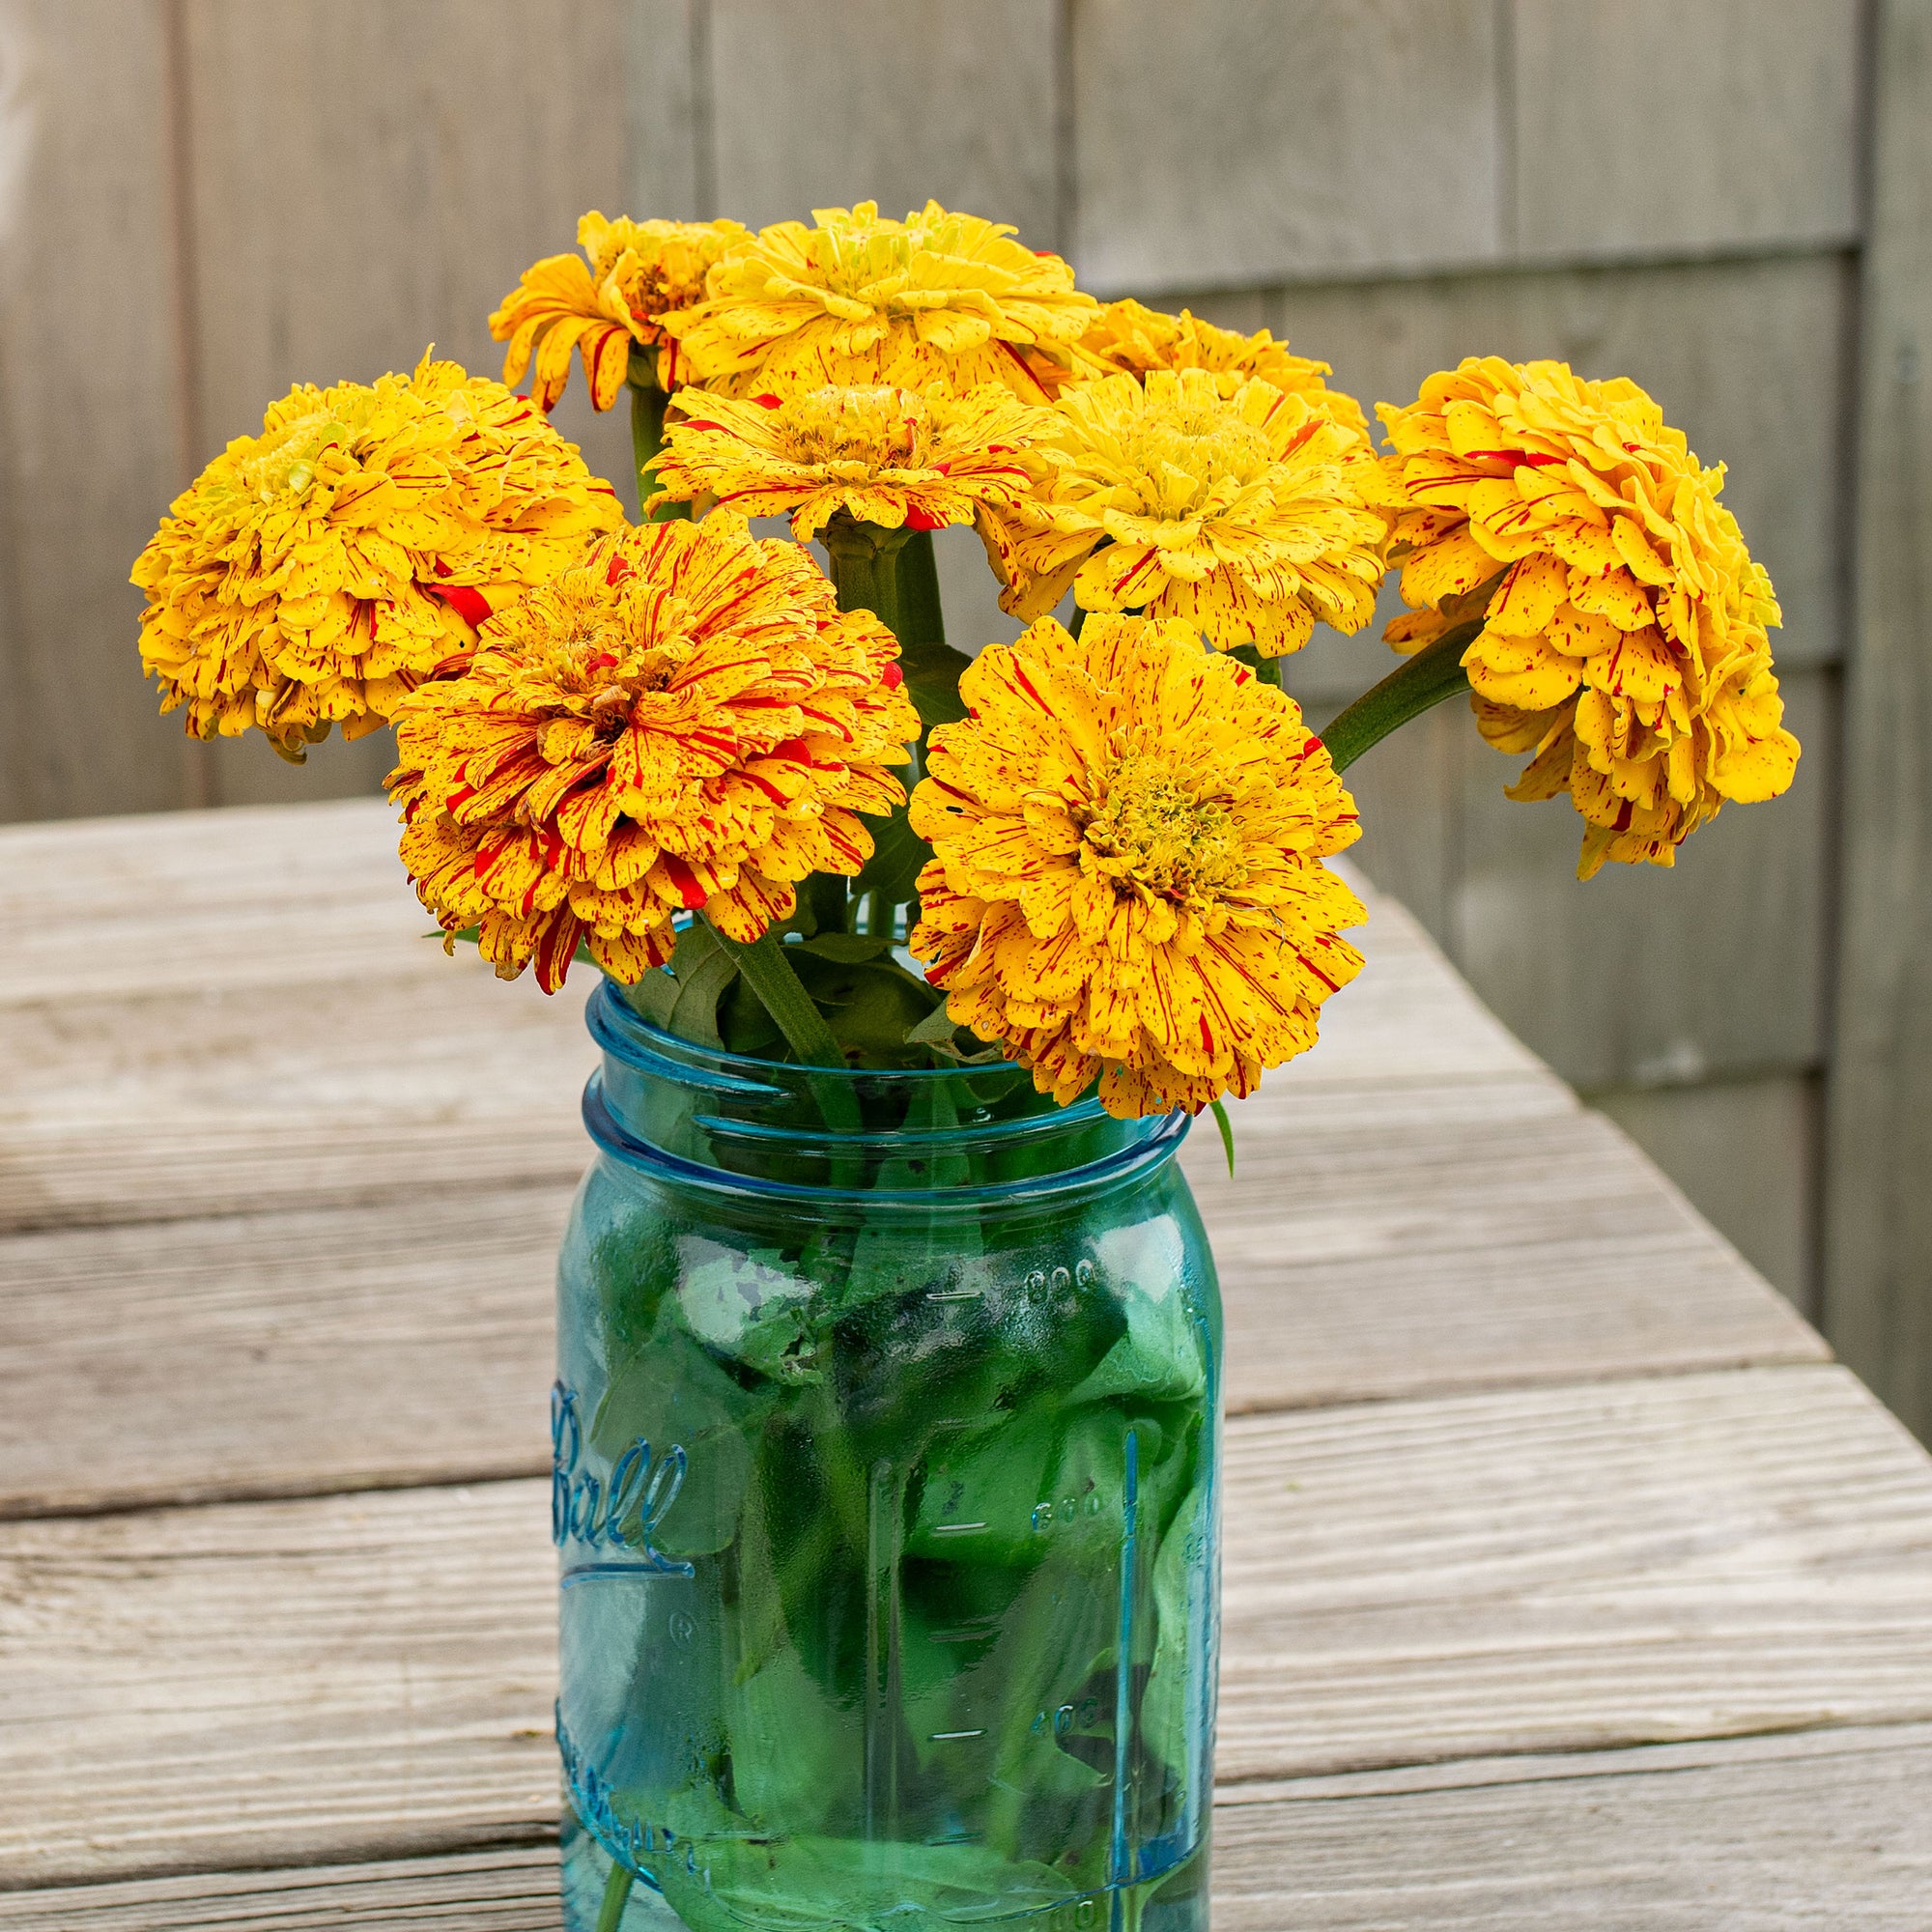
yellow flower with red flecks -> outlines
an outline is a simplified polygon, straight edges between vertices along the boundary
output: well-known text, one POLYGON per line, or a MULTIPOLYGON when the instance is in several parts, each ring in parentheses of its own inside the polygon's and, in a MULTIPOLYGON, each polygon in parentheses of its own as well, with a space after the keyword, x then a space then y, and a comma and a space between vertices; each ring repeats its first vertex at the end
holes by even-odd
POLYGON ((1075 344, 1093 321, 1098 304, 1075 288, 1072 269, 1057 255, 1025 249, 1010 227, 944 210, 935 201, 898 220, 879 217, 875 202, 813 212, 814 227, 787 221, 766 228, 711 272, 707 300, 666 319, 665 327, 680 343, 686 379, 724 395, 788 395, 832 384, 923 388, 941 379, 961 392, 998 382, 1025 400, 1039 401, 1054 371, 1072 367, 1075 344))
POLYGON ((1365 451, 1372 447, 1368 423, 1359 402, 1347 393, 1329 388, 1324 379, 1333 372, 1329 364, 1293 354, 1288 343, 1264 328, 1248 335, 1206 322, 1184 309, 1177 318, 1129 298, 1107 303, 1078 347, 1103 372, 1121 372, 1144 381, 1151 371, 1198 368, 1212 374, 1223 396, 1231 396, 1246 381, 1262 379, 1286 394, 1301 395, 1318 411, 1361 437, 1365 451))
POLYGON ((653 502, 689 500, 703 492, 746 515, 791 514, 794 534, 803 542, 816 535, 837 512, 888 528, 930 529, 973 522, 981 503, 1010 508, 1033 488, 1020 455, 1053 425, 1050 412, 1019 403, 1003 385, 985 384, 962 398, 938 384, 926 394, 888 387, 827 386, 780 400, 686 396, 696 415, 667 423, 666 450, 656 466, 663 492, 653 502))
POLYGON ((1384 467, 1406 501, 1394 529, 1404 600, 1415 609, 1386 632, 1397 650, 1417 651, 1456 623, 1486 612, 1486 624, 1463 655, 1481 734, 1500 751, 1535 754, 1510 797, 1536 801, 1567 792, 1585 822, 1578 876, 1590 878, 1606 860, 1672 865, 1677 844, 1729 801, 1768 800, 1790 786, 1800 747, 1782 721, 1767 631, 1780 621, 1771 583, 1719 497, 1723 469, 1705 469, 1646 393, 1631 381, 1586 382, 1562 363, 1471 358, 1426 381, 1415 405, 1378 408, 1394 448, 1384 467))
POLYGON ((1039 482, 1034 497, 1008 514, 990 513, 980 521, 988 554, 1005 585, 1003 608, 1029 619, 1054 608, 1070 586, 1082 610, 1186 618, 1220 650, 1251 642, 1270 658, 1302 647, 1318 617, 1345 633, 1359 630, 1373 613, 1389 523, 1375 504, 1390 493, 1365 443, 1301 397, 1255 379, 1225 394, 1212 372, 1150 371, 1144 384, 1122 373, 1066 388, 1055 403, 1056 426, 1029 457, 1039 482))
POLYGON ((267 412, 261 436, 236 439, 178 499, 136 563, 131 580, 148 593, 140 636, 144 666, 160 683, 163 712, 186 704, 188 732, 203 739, 259 728, 290 758, 338 725, 352 739, 376 728, 441 660, 467 647, 493 603, 565 567, 623 517, 614 495, 524 396, 426 355, 412 376, 385 375, 373 385, 298 386, 267 412))
POLYGON ((956 1023, 1005 1046, 1064 1105, 1093 1086, 1117 1117, 1201 1108, 1224 1094, 1249 1094, 1266 1069, 1314 1045, 1321 1004, 1360 970, 1362 956, 1338 934, 1367 918, 1353 892, 1321 863, 1359 836, 1353 804, 1293 701, 1237 662, 1207 652, 1189 624, 1104 615, 1088 620, 1078 640, 1048 617, 1010 646, 988 645, 959 681, 969 719, 936 728, 911 809, 912 829, 934 847, 918 882, 922 918, 910 941, 956 1023))
POLYGON ((567 384, 572 349, 579 353, 595 410, 611 408, 630 375, 632 349, 663 347, 656 374, 668 390, 678 378, 676 352, 663 326, 666 317, 701 299, 708 271, 727 251, 751 239, 740 222, 608 219, 595 210, 581 218, 578 234, 582 255, 559 254, 535 263, 488 320, 493 339, 508 342, 503 381, 514 384, 534 360, 531 392, 540 409, 550 411, 567 384))
POLYGON ((696 525, 675 522, 624 532, 490 619, 461 674, 423 685, 397 717, 399 762, 386 783, 405 819, 401 854, 422 901, 448 934, 476 927, 483 955, 507 979, 533 963, 541 986, 555 991, 582 941, 605 971, 628 983, 669 957, 675 915, 696 910, 727 936, 750 942, 795 910, 794 885, 814 871, 856 874, 873 848, 858 813, 889 813, 905 796, 888 767, 907 761, 920 725, 896 669, 897 643, 869 611, 838 612, 830 585, 799 545, 753 539, 744 519, 723 511, 696 525))

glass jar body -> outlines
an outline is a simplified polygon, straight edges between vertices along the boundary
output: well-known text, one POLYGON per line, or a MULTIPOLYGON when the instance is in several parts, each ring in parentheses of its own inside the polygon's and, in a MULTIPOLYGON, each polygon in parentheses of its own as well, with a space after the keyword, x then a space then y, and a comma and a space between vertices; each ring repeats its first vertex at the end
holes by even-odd
POLYGON ((1211 1258, 1175 1152, 1179 1123, 1118 1123, 1037 1111, 1005 1067, 984 1075, 870 1075, 829 1104, 784 1067, 781 1102, 837 1116, 834 1131, 792 1134, 716 1084, 746 1071, 637 1038, 626 1021, 585 1105, 601 1148, 577 1198, 560 1259, 552 1521, 561 1564, 559 1741, 566 1789, 564 1911, 570 1927, 932 1927, 1029 1918, 1056 1928, 1205 1928, 1216 1645, 1220 1315, 1211 1258))

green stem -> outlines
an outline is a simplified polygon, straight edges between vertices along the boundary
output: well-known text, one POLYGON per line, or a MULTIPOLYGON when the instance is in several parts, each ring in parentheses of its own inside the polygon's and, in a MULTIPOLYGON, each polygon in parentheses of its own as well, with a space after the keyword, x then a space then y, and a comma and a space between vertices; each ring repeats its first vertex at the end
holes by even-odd
POLYGON ((839 611, 870 610, 903 645, 907 641, 906 611, 902 609, 900 557, 914 532, 857 522, 842 513, 835 515, 821 535, 831 562, 831 573, 839 611))
POLYGON ((669 396, 654 380, 647 384, 631 383, 631 425, 640 518, 649 524, 690 519, 689 503, 668 503, 645 514, 641 508, 659 486, 647 467, 660 453, 664 445, 664 423, 669 396))
POLYGON ((720 947, 737 966, 748 986, 763 1006, 803 1065, 844 1066, 844 1056, 828 1025, 785 958, 781 943, 771 929, 750 944, 737 941, 711 924, 720 947))
POLYGON ((898 593, 903 631, 895 632, 902 644, 945 643, 945 632, 932 531, 912 531, 902 547, 898 561, 898 593))
POLYGON ((596 1932, 618 1932, 634 1882, 634 1875, 629 1866, 619 1862, 613 1864, 605 1890, 597 1921, 596 1932))
POLYGON ((1349 705, 1320 734, 1336 771, 1341 771, 1398 727, 1440 702, 1470 689, 1463 664, 1463 653, 1484 625, 1481 618, 1455 626, 1349 705))

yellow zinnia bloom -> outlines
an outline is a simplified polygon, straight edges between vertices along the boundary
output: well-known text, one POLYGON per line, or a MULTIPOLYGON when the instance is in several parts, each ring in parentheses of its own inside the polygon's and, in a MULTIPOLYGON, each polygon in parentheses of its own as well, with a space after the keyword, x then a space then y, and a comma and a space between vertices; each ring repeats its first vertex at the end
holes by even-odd
POLYGON ((524 396, 426 355, 412 376, 385 375, 372 385, 298 386, 267 412, 261 436, 234 440, 179 498, 135 565, 131 580, 149 594, 140 635, 144 666, 160 683, 164 712, 185 702, 188 732, 203 739, 258 726, 290 758, 338 724, 351 739, 377 728, 443 658, 466 647, 494 602, 564 567, 623 518, 614 495, 524 396))
POLYGON ((652 502, 686 501, 703 492, 749 516, 789 513, 799 541, 814 537, 837 512, 888 528, 932 529, 972 522, 980 503, 1012 506, 1033 485, 1017 456, 1053 424, 1051 414, 1016 401, 1006 387, 990 384, 957 399, 941 384, 926 395, 890 387, 822 387, 784 399, 734 400, 712 395, 691 405, 702 413, 667 424, 667 449, 656 467, 665 491, 652 502))
POLYGON ((1260 378, 1286 394, 1301 395, 1317 410, 1370 443, 1369 424, 1357 400, 1325 384, 1332 365, 1290 353, 1290 345, 1264 328, 1249 336, 1203 321, 1184 308, 1179 317, 1151 309, 1131 298, 1107 303, 1078 347, 1103 372, 1122 372, 1143 381, 1152 370, 1203 369, 1215 376, 1221 394, 1231 397, 1243 382, 1260 378))
POLYGON ((857 873, 873 845, 857 813, 889 813, 905 796, 887 766, 907 761, 919 725, 896 665, 897 643, 869 611, 838 612, 830 585, 798 545, 753 540, 744 520, 727 513, 628 530, 484 623, 477 650, 458 675, 422 686, 398 715, 399 763, 386 781, 406 819, 401 853, 422 901, 448 933, 477 927, 483 956, 511 979, 532 961, 545 991, 558 988, 582 939, 604 970, 628 982, 669 957, 677 913, 699 910, 724 934, 750 942, 795 909, 794 883, 816 871, 857 873))
POLYGON ((676 349, 665 333, 664 318, 701 299, 708 270, 731 248, 751 238, 740 222, 609 219, 594 210, 581 218, 578 235, 583 257, 562 253, 533 264, 488 322, 494 340, 508 341, 503 381, 513 385, 534 359, 531 396, 547 413, 567 384, 572 349, 580 355, 595 410, 609 410, 629 377, 632 346, 664 346, 657 372, 662 386, 669 389, 677 379, 676 349))
POLYGON ((927 774, 913 793, 911 827, 935 849, 917 885, 923 917, 910 941, 957 1023, 1001 1043, 1065 1104, 1098 1080, 1100 1100, 1118 1117, 1203 1107, 1226 1092, 1252 1093, 1263 1071, 1314 1045, 1321 1003, 1360 970, 1361 955, 1337 934, 1367 918, 1353 892, 1321 863, 1359 836, 1352 803, 1294 702, 1236 662, 1208 654, 1185 623, 1096 617, 1077 640, 1050 617, 1036 624, 1012 646, 987 646, 959 681, 970 718, 932 731, 927 774))
POLYGON ((666 319, 666 328, 682 346, 686 378, 727 395, 790 394, 831 384, 922 388, 940 379, 961 391, 997 382, 1031 401, 1046 393, 1041 371, 1071 367, 1074 345, 1093 321, 1097 304, 1075 288, 1072 270, 1061 257, 1022 247, 1010 227, 946 211, 933 201, 901 221, 879 217, 875 203, 813 211, 814 228, 788 221, 766 228, 712 272, 708 300, 666 319))
POLYGON ((1386 635, 1398 650, 1415 651, 1455 622, 1486 611, 1486 625, 1463 655, 1480 731, 1499 751, 1536 754, 1509 797, 1535 801, 1567 792, 1586 822, 1578 876, 1590 878, 1606 860, 1672 865, 1679 842, 1729 801, 1767 800, 1789 787, 1800 747, 1782 721, 1767 631, 1780 620, 1768 575, 1749 555, 1735 519, 1719 499, 1723 469, 1705 469, 1645 391, 1630 381, 1585 382, 1561 363, 1471 358, 1427 381, 1415 405, 1378 407, 1395 450, 1385 468, 1408 504, 1395 526, 1404 598, 1418 613, 1395 621, 1386 635))
POLYGON ((1054 608, 1070 586, 1081 609, 1185 618, 1221 650, 1251 642, 1267 657, 1299 649, 1319 617, 1345 633, 1359 630, 1373 613, 1388 520, 1374 507, 1388 492, 1366 444, 1309 403, 1256 379, 1226 393, 1208 370, 1151 371, 1144 384, 1121 374, 1065 389, 1055 404, 1057 426, 1030 458, 1039 481, 1035 500, 981 521, 988 553, 1005 584, 1003 607, 1029 619, 1054 608))

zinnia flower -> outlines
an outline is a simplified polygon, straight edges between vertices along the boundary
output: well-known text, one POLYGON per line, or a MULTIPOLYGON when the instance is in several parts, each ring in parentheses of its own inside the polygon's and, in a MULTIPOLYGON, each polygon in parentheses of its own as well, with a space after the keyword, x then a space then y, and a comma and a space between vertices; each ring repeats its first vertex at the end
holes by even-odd
POLYGON ((236 439, 179 498, 135 565, 131 580, 149 593, 140 635, 143 663, 161 684, 163 712, 186 702, 188 732, 202 739, 258 726, 291 758, 338 724, 350 739, 377 728, 440 660, 468 645, 494 603, 577 559, 596 536, 623 521, 614 494, 524 397, 427 355, 410 378, 387 374, 373 385, 299 386, 268 410, 261 437, 236 439))
POLYGON ((1053 425, 1049 412, 1021 404, 1002 385, 986 384, 961 399, 939 384, 926 395, 890 387, 823 387, 778 400, 736 401, 713 396, 694 405, 703 413, 667 426, 667 450, 657 467, 664 493, 655 501, 687 500, 704 491, 746 515, 790 514, 800 542, 816 535, 836 512, 889 528, 929 529, 972 522, 981 502, 1010 507, 1031 489, 1031 477, 1015 455, 1053 425))
POLYGON ((1029 619, 1054 608, 1069 587, 1086 611, 1185 618, 1221 650, 1251 642, 1269 657, 1299 649, 1319 617, 1346 633, 1361 629, 1373 612, 1388 520, 1369 505, 1388 493, 1367 445, 1298 395, 1287 395, 1266 382, 1249 380, 1226 395, 1213 373, 1192 369, 1150 372, 1144 384, 1121 374, 1065 389, 1055 406, 1058 424, 1030 459, 1041 480, 1035 499, 1012 514, 981 520, 988 552, 1006 585, 1003 607, 1029 619))
POLYGON ((1330 364, 1292 354, 1288 343, 1262 329, 1249 336, 1203 321, 1184 308, 1179 317, 1151 309, 1131 298, 1107 303, 1078 347, 1103 371, 1117 371, 1143 380, 1153 370, 1204 369, 1214 376, 1222 396, 1232 396, 1244 381, 1262 379, 1286 394, 1303 396, 1313 408, 1360 437, 1366 452, 1371 446, 1369 425, 1359 403, 1347 393, 1328 388, 1324 380, 1332 371, 1330 364))
POLYGON ((913 793, 911 827, 935 849, 918 883, 923 917, 910 941, 957 1023, 1006 1046, 1064 1104, 1095 1081, 1107 1110, 1123 1118, 1179 1107, 1195 1113, 1224 1092, 1252 1093, 1263 1071, 1314 1044, 1321 1003, 1358 972, 1362 958, 1338 933, 1367 918, 1354 894, 1321 863, 1359 836, 1351 801, 1293 700, 1235 661, 1206 653, 1192 627, 1175 620, 1093 618, 1077 640, 1049 617, 1009 646, 988 645, 960 679, 969 719, 932 731, 927 774, 913 793))
POLYGON ((791 221, 767 227, 713 271, 707 300, 668 318, 664 326, 682 345, 686 377, 724 395, 789 394, 830 384, 922 388, 941 378, 962 392, 991 381, 1031 401, 1045 394, 1040 370, 1071 367, 1074 345, 1096 314, 1094 299, 1075 290, 1072 269, 1057 255, 1031 251, 1013 241, 1010 227, 946 211, 933 201, 901 221, 882 218, 869 201, 852 208, 815 210, 813 229, 791 221))
POLYGON ((656 374, 667 390, 676 381, 676 351, 663 328, 664 317, 700 300, 710 267, 751 234, 737 221, 610 220, 594 210, 582 217, 577 236, 584 256, 559 254, 534 263, 488 322, 494 339, 508 342, 503 381, 513 385, 534 359, 531 393, 540 408, 548 413, 567 384, 572 348, 580 355, 595 410, 611 408, 629 376, 632 348, 665 346, 656 374))
POLYGON ((1766 628, 1780 621, 1768 575, 1748 554, 1735 519, 1719 499, 1723 469, 1705 470, 1647 393, 1629 381, 1585 382, 1561 363, 1471 359, 1427 380, 1414 406, 1379 408, 1395 450, 1386 467, 1409 503, 1395 527, 1404 599, 1418 611, 1388 627, 1395 648, 1415 651, 1458 619, 1487 611, 1486 625, 1463 655, 1480 730, 1499 751, 1536 753, 1509 797, 1536 801, 1567 792, 1586 822, 1578 876, 1590 878, 1606 859, 1671 866, 1677 844, 1729 801, 1768 800, 1791 784, 1800 745, 1785 729, 1766 628))
POLYGON ((581 940, 609 974, 629 982, 669 957, 675 915, 698 910, 724 934, 750 942, 795 909, 794 884, 815 870, 856 874, 873 848, 857 813, 889 813, 905 796, 886 766, 906 761, 919 721, 899 683, 895 639, 868 611, 838 612, 830 585, 798 545, 753 540, 743 519, 723 511, 696 525, 679 522, 629 530, 484 623, 477 650, 461 674, 421 687, 398 717, 399 764, 386 782, 405 818, 401 853, 423 902, 448 933, 477 927, 482 953, 508 979, 531 962, 546 992, 559 987, 581 940))

